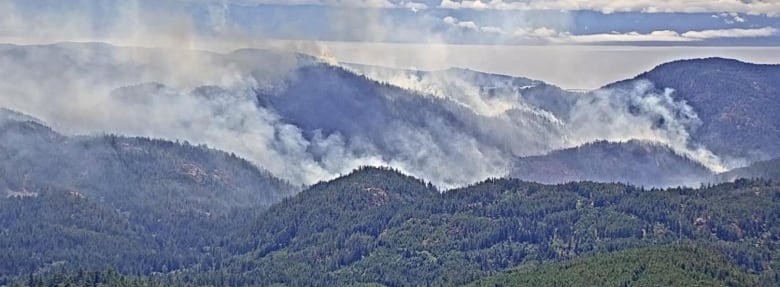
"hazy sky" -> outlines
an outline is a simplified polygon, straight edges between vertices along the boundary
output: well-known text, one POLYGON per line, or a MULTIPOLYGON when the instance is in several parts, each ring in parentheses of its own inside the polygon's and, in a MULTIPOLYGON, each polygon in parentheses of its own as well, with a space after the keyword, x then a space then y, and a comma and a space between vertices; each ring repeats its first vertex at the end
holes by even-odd
POLYGON ((780 1, 750 0, 529 0, 522 1, 496 0, 182 0, 167 1, 147 0, 37 0, 0 0, 0 42, 25 44, 67 41, 101 41, 121 45, 206 49, 224 52, 243 47, 279 46, 341 61, 383 65, 403 68, 440 69, 452 66, 531 77, 574 89, 589 89, 645 71, 660 63, 676 59, 714 56, 729 57, 759 63, 780 63, 776 47, 780 46, 780 1))
POLYGON ((679 59, 706 57, 718 57, 735 58, 754 63, 780 63, 780 47, 688 47, 684 46, 668 47, 638 46, 529 46, 437 45, 369 43, 346 43, 331 42, 322 44, 335 58, 347 62, 363 63, 400 68, 432 70, 444 69, 448 67, 462 67, 489 72, 527 77, 548 82, 569 89, 594 89, 616 81, 633 77, 660 64, 679 59))

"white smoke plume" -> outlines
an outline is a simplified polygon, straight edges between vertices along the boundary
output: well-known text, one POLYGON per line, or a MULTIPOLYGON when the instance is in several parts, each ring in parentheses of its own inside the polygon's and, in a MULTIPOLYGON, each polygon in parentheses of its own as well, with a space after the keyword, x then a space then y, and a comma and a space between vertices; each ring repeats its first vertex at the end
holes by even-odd
MULTIPOLYGON (((38 116, 61 131, 70 134, 98 134, 107 132, 181 140, 205 144, 243 156, 278 176, 296 183, 309 184, 334 177, 362 165, 390 165, 445 187, 467 184, 486 178, 505 175, 513 157, 539 154, 600 139, 618 141, 638 138, 662 142, 718 171, 719 160, 705 149, 690 143, 688 131, 696 126, 696 115, 686 104, 674 102, 669 93, 653 94, 649 84, 641 83, 631 91, 599 91, 581 99, 560 105, 560 110, 539 105, 526 95, 526 89, 541 84, 533 81, 520 85, 504 81, 482 82, 475 72, 458 70, 423 74, 389 72, 384 75, 367 74, 379 80, 457 103, 475 115, 463 115, 473 126, 456 127, 437 118, 428 118, 424 126, 415 126, 400 120, 388 121, 377 139, 352 137, 336 132, 314 131, 313 137, 272 110, 257 105, 257 90, 281 90, 301 63, 294 51, 310 53, 329 63, 336 63, 324 46, 314 42, 274 41, 249 37, 225 20, 227 6, 214 4, 210 11, 213 35, 200 34, 191 16, 183 11, 168 12, 143 10, 136 1, 128 1, 117 8, 114 26, 95 31, 86 14, 59 16, 54 13, 35 15, 36 24, 22 18, 12 4, 0 3, 0 25, 17 32, 40 31, 28 41, 94 40, 126 45, 122 48, 100 44, 65 44, 34 46, 0 45, 0 106, 38 116), (204 47, 215 47, 219 50, 263 45, 274 50, 270 56, 247 51, 227 55, 198 50, 204 47), (377 142, 390 147, 382 149, 377 142)), ((417 33, 413 24, 386 23, 376 14, 358 16, 345 12, 334 17, 332 28, 344 34, 366 33, 360 37, 381 41, 385 35, 395 33, 417 33)), ((438 35, 428 35, 430 54, 443 58, 454 57, 438 35)), ((15 39, 19 34, 11 33, 3 39, 15 39)), ((312 102, 300 105, 318 105, 312 102)))
POLYGON ((654 85, 648 81, 641 80, 633 83, 627 88, 617 88, 597 90, 578 100, 572 110, 566 134, 569 144, 578 145, 596 140, 604 140, 620 142, 636 139, 658 142, 669 146, 679 154, 684 155, 701 163, 711 170, 717 172, 722 172, 726 170, 720 158, 704 147, 697 145, 691 140, 690 131, 702 124, 692 107, 683 102, 675 101, 673 97, 673 90, 667 89, 660 93, 654 92, 654 85))
MULTIPOLYGON (((623 142, 636 139, 660 143, 669 146, 677 153, 699 162, 714 172, 722 172, 727 169, 726 164, 716 155, 704 147, 693 142, 689 132, 702 124, 695 111, 687 103, 675 100, 671 88, 658 92, 651 82, 644 80, 635 82, 626 87, 601 89, 590 92, 571 95, 552 92, 544 95, 549 98, 562 97, 570 100, 564 111, 553 112, 528 101, 523 94, 541 82, 530 82, 525 86, 511 86, 517 82, 495 80, 491 82, 484 82, 466 73, 409 71, 363 66, 353 66, 356 71, 378 80, 439 97, 447 97, 472 109, 479 114, 494 117, 506 116, 511 111, 526 111, 524 119, 543 118, 549 123, 536 131, 522 126, 513 126, 523 137, 509 139, 506 145, 527 143, 522 139, 533 138, 544 138, 549 140, 541 142, 537 149, 527 148, 509 153, 513 156, 542 154, 552 150, 573 147, 600 140, 623 142)), ((508 134, 512 130, 503 130, 508 134)))

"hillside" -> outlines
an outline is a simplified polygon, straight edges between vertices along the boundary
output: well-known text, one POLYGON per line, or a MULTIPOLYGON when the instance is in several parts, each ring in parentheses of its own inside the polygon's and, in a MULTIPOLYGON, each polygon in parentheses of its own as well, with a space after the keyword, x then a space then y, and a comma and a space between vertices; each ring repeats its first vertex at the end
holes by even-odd
POLYGON ((232 208, 272 204, 295 192, 295 188, 236 156, 201 146, 142 138, 134 138, 111 135, 70 137, 61 135, 38 121, 18 121, 11 120, 0 123, 0 171, 6 180, 6 188, 11 192, 25 189, 28 182, 41 186, 52 186, 79 190, 89 197, 101 200, 119 208, 142 207, 161 204, 165 208, 173 212, 195 212, 224 214, 232 208))
POLYGON ((112 265, 125 272, 144 273, 178 268, 196 263, 208 253, 198 249, 216 245, 219 236, 242 222, 235 212, 240 209, 249 216, 257 209, 265 208, 295 193, 297 189, 238 157, 201 146, 157 140, 116 136, 90 136, 70 137, 59 134, 48 127, 21 114, 4 111, 0 120, 0 205, 4 206, 0 214, 2 248, 13 264, 0 267, 0 274, 24 274, 61 261, 71 267, 102 267, 112 265), (120 252, 114 246, 125 246, 120 252), (236 222, 224 222, 230 217, 236 222))
POLYGON ((777 124, 780 120, 780 115, 776 112, 780 107, 780 65, 761 65, 720 58, 709 58, 675 61, 661 65, 648 72, 639 75, 634 79, 645 79, 651 81, 658 89, 671 88, 675 90, 674 99, 686 102, 693 107, 701 121, 701 126, 691 132, 694 139, 708 147, 717 154, 735 157, 742 157, 752 160, 768 159, 780 156, 780 147, 776 144, 780 139, 780 128, 777 124))
MULTIPOLYGON (((780 226, 776 226, 780 186, 767 181, 740 181, 695 189, 643 189, 619 184, 581 183, 545 185, 510 179, 494 179, 463 188, 440 193, 424 182, 387 168, 363 168, 346 176, 316 185, 254 216, 244 215, 237 222, 235 218, 224 218, 221 224, 237 226, 224 233, 208 254, 194 254, 197 262, 174 273, 137 277, 108 276, 114 280, 149 280, 170 286, 249 285, 277 285, 296 286, 374 284, 378 286, 441 285, 463 285, 517 267, 542 264, 542 270, 552 270, 537 274, 541 283, 553 277, 566 280, 568 269, 576 270, 625 259, 648 263, 647 270, 655 270, 664 264, 658 254, 665 254, 664 245, 682 241, 709 249, 672 249, 681 256, 692 257, 698 264, 669 266, 657 272, 670 272, 682 280, 718 284, 729 281, 748 282, 759 277, 767 284, 776 276, 780 226), (560 277, 551 275, 564 267, 560 277)), ((65 278, 70 274, 65 263, 63 270, 41 271, 36 276, 43 282, 65 278)), ((641 274, 636 280, 650 282, 659 279, 652 273, 641 274)), ((620 271, 636 267, 636 262, 631 265, 613 265, 620 271)), ((601 280, 597 272, 591 280, 601 280)))
POLYGON ((424 184, 387 170, 368 169, 315 187, 277 205, 248 230, 232 237, 229 250, 237 255, 224 270, 201 275, 198 280, 231 280, 237 284, 305 286, 315 284, 342 285, 374 283, 387 286, 412 285, 452 285, 465 284, 501 270, 535 262, 554 262, 609 252, 689 240, 712 245, 728 259, 717 262, 736 265, 750 273, 769 273, 777 251, 772 247, 777 238, 765 235, 779 229, 771 223, 778 186, 760 181, 744 181, 698 189, 645 190, 618 184, 576 183, 561 185, 545 185, 505 179, 491 180, 468 187, 439 194, 427 190, 424 184), (394 201, 401 189, 419 195, 408 201, 394 201))
POLYGON ((655 143, 632 140, 624 143, 614 143, 603 141, 596 142, 573 148, 554 151, 546 155, 518 158, 513 164, 509 176, 524 180, 545 183, 561 183, 587 180, 601 182, 620 182, 649 187, 656 186, 660 187, 685 185, 695 186, 710 179, 711 173, 707 168, 696 162, 676 153, 668 147, 655 143))
POLYGON ((756 162, 748 166, 721 173, 716 176, 719 181, 732 181, 741 178, 761 178, 771 180, 780 180, 780 158, 779 158, 769 160, 756 162))
POLYGON ((333 148, 329 144, 335 141, 352 156, 374 156, 389 162, 395 162, 395 166, 407 170, 417 176, 428 178, 443 186, 457 186, 503 173, 511 155, 523 155, 545 152, 560 141, 559 126, 555 120, 534 110, 510 109, 498 115, 483 115, 474 107, 458 102, 454 95, 446 94, 440 97, 376 81, 343 68, 324 64, 316 64, 298 68, 292 72, 278 90, 261 90, 257 97, 260 106, 273 112, 286 122, 300 129, 303 137, 312 142, 325 141, 322 145, 311 149, 313 157, 324 162, 328 157, 327 152, 333 148), (474 165, 455 165, 446 174, 439 170, 440 163, 470 162, 474 165), (302 102, 315 103, 301 106, 302 102))
MULTIPOLYGON (((142 228, 132 223, 127 215, 107 206, 86 199, 84 195, 76 191, 50 188, 44 189, 30 189, 12 194, 10 198, 0 198, 0 250, 4 250, 0 256, 0 273, 6 275, 23 274, 38 270, 50 270, 62 266, 76 267, 92 269, 103 269, 107 266, 117 266, 125 272, 149 272, 152 267, 166 264, 164 256, 156 253, 152 237, 142 235, 142 228), (136 266, 135 262, 143 262, 147 267, 136 266)), ((0 177, 0 183, 5 178, 0 177)))

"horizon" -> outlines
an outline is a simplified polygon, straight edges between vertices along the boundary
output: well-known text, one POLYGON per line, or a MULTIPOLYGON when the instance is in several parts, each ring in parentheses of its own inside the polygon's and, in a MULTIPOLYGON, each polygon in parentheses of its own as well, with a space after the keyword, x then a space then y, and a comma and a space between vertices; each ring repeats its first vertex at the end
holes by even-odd
POLYGON ((633 78, 660 65, 676 61, 713 58, 731 59, 754 64, 780 65, 780 47, 732 46, 637 46, 615 45, 494 45, 468 44, 436 44, 360 42, 296 41, 257 39, 261 42, 236 47, 228 42, 219 43, 195 42, 189 47, 151 46, 133 45, 126 43, 106 41, 66 41, 23 43, 4 42, 0 44, 27 46, 69 44, 105 44, 121 48, 182 50, 217 53, 224 55, 244 49, 278 50, 309 55, 340 65, 356 64, 404 70, 437 71, 455 68, 467 69, 479 72, 538 80, 571 91, 592 91, 616 82, 633 78), (462 58, 454 59, 447 54, 462 54, 463 50, 472 53, 486 50, 488 57, 462 58), (544 60, 560 64, 538 70, 544 60), (527 60, 531 65, 516 65, 527 60), (566 59, 556 59, 562 55, 566 55, 566 59), (534 54, 516 54, 525 51, 534 54), (600 73, 592 73, 596 67, 600 73), (613 53, 607 57, 603 53, 613 53))

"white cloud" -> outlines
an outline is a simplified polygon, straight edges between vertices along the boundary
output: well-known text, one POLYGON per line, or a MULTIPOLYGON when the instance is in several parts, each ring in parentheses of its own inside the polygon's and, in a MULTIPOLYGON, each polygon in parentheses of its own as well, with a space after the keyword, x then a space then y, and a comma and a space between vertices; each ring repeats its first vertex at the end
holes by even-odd
POLYGON ((655 31, 645 34, 636 32, 622 33, 591 34, 585 35, 570 35, 566 34, 555 37, 548 38, 549 42, 562 43, 588 43, 611 42, 682 42, 699 41, 708 39, 727 38, 739 38, 762 37, 775 35, 779 32, 776 28, 768 27, 753 29, 727 29, 713 30, 691 31, 680 33, 668 30, 655 31))
POLYGON ((556 30, 545 27, 540 27, 542 28, 537 28, 530 31, 529 35, 536 37, 553 37, 559 34, 556 30))
POLYGON ((454 9, 485 9, 508 10, 565 10, 569 11, 582 10, 592 10, 606 13, 621 12, 644 12, 648 13, 675 12, 691 13, 698 12, 728 12, 769 15, 773 16, 780 15, 780 1, 770 0, 649 0, 522 0, 518 1, 498 0, 442 0, 438 7, 454 9))
POLYGON ((412 2, 413 1, 409 1, 401 4, 403 7, 411 10, 415 12, 429 8, 428 7, 428 6, 422 3, 412 2))
MULTIPOLYGON (((481 26, 472 21, 463 21, 451 16, 445 16, 442 21, 451 26, 496 35, 511 42, 522 42, 564 44, 600 43, 651 42, 690 42, 722 38, 745 38, 766 37, 776 35, 780 30, 773 27, 754 28, 746 29, 741 28, 727 29, 718 29, 680 32, 669 30, 659 30, 646 33, 634 32, 618 32, 574 35, 566 31, 560 31, 547 27, 522 27, 510 29, 493 26, 481 26)), ((717 18, 724 17, 738 17, 738 14, 725 13, 721 15, 712 15, 717 18)))
POLYGON ((484 26, 486 27, 481 27, 480 30, 487 33, 494 33, 499 34, 503 33, 503 29, 493 26, 484 26))
POLYGON ((723 12, 721 13, 712 15, 712 17, 718 19, 718 18, 722 18, 726 24, 727 24, 743 23, 747 21, 738 13, 732 12, 729 13, 723 12))
POLYGON ((586 34, 588 35, 564 35, 559 37, 548 39, 552 42, 569 43, 588 43, 611 42, 682 42, 693 41, 697 40, 683 37, 677 32, 669 30, 661 30, 644 34, 636 32, 620 33, 586 34))
POLYGON ((446 24, 460 28, 471 30, 479 30, 480 28, 475 22, 471 21, 461 21, 451 16, 447 16, 442 19, 442 21, 446 24))
POLYGON ((426 4, 413 1, 401 0, 184 0, 189 2, 212 3, 224 3, 226 2, 245 5, 262 4, 289 5, 313 5, 330 6, 353 7, 389 8, 406 8, 415 11, 423 10, 429 8, 426 4))
POLYGON ((681 35, 683 37, 693 39, 701 39, 724 38, 734 38, 757 37, 763 37, 775 35, 778 33, 778 29, 771 27, 765 27, 758 29, 729 29, 715 30, 693 31, 686 32, 681 35))

